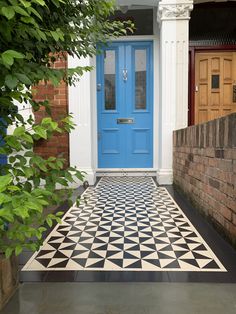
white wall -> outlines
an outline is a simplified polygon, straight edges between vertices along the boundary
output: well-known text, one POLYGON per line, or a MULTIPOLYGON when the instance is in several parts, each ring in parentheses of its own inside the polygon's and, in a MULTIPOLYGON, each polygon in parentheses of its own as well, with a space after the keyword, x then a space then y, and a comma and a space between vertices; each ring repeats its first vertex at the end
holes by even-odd
MULTIPOLYGON (((29 115, 33 115, 32 108, 30 104, 28 103, 20 103, 16 101, 14 103, 18 108, 18 113, 23 116, 25 122, 29 117, 31 116, 29 115)), ((13 126, 9 126, 7 130, 7 134, 9 135, 13 133, 15 128, 15 125, 11 125, 13 126)))
MULTIPOLYGON (((94 155, 94 146, 93 131, 94 131, 92 115, 92 77, 93 73, 85 73, 77 84, 74 86, 69 87, 69 113, 73 113, 74 121, 76 125, 75 129, 71 132, 70 137, 70 165, 74 167, 75 165, 79 170, 87 172, 86 178, 90 184, 94 184, 95 180, 95 174, 94 155)), ((78 66, 91 66, 91 58, 83 58, 81 59, 69 57, 68 60, 68 67, 71 68, 78 66)))

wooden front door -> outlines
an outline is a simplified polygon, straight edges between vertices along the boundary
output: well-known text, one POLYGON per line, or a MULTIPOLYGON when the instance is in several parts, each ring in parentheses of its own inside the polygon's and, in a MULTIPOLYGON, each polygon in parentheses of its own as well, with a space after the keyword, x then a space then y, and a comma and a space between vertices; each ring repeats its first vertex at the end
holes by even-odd
POLYGON ((232 112, 236 112, 236 52, 212 52, 208 53, 197 53, 195 61, 195 124, 201 123, 207 121, 229 114, 232 112), (233 91, 235 85, 235 93, 233 91))

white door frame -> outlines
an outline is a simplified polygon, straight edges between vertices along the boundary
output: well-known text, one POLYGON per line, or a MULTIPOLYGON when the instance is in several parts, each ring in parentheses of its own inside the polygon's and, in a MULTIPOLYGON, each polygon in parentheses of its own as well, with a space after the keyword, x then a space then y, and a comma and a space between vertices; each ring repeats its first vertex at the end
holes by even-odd
POLYGON ((96 70, 96 57, 83 59, 68 57, 68 68, 72 67, 89 65, 95 68, 89 73, 85 73, 79 82, 75 86, 69 87, 69 111, 74 116, 74 120, 76 124, 75 130, 72 131, 70 135, 70 164, 87 173, 87 179, 91 185, 96 181, 96 175, 107 173, 128 174, 129 172, 134 175, 135 173, 156 175, 158 167, 159 152, 158 147, 159 140, 158 131, 160 104, 159 93, 159 59, 159 30, 156 18, 156 10, 154 10, 154 35, 146 36, 131 36, 121 37, 113 41, 144 41, 146 40, 153 41, 153 71, 154 75, 153 116, 153 168, 149 169, 98 169, 98 152, 97 129, 97 93, 96 70))
MULTIPOLYGON (((193 0, 171 1, 167 0, 163 0, 159 2, 158 10, 153 10, 154 18, 154 36, 134 36, 117 39, 120 40, 153 40, 154 52, 154 125, 153 149, 154 159, 153 169, 156 173, 157 181, 161 184, 172 184, 173 180, 172 159, 173 161, 173 130, 186 127, 188 114, 188 79, 189 25, 190 13, 193 8, 193 0)), ((74 113, 76 127, 70 136, 70 162, 72 166, 76 165, 79 169, 84 170, 88 173, 87 178, 91 184, 95 182, 97 169, 97 112, 96 89, 96 69, 90 73, 86 73, 81 79, 79 83, 74 86, 69 88, 69 112, 74 113)), ((68 57, 68 66, 73 67, 81 65, 96 65, 96 58, 80 59, 68 57)), ((116 169, 119 171, 124 171, 124 169, 116 169)))

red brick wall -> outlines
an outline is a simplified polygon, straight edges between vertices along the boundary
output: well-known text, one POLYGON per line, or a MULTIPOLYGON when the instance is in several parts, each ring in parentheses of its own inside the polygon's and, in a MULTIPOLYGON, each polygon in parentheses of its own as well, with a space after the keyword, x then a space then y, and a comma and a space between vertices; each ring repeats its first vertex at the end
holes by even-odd
POLYGON ((207 216, 211 219, 215 226, 219 227, 236 246, 236 113, 233 114, 202 124, 175 131, 173 140, 174 144, 173 169, 174 169, 174 184, 181 189, 194 204, 207 216))
MULTIPOLYGON (((64 117, 68 114, 68 89, 67 85, 62 81, 58 87, 55 87, 49 83, 46 84, 44 83, 39 84, 35 89, 36 91, 34 98, 37 101, 42 101, 46 99, 50 100, 52 116, 53 120, 58 120, 64 117)), ((40 140, 35 147, 35 152, 44 157, 45 158, 52 156, 57 156, 65 158, 67 162, 67 165, 69 165, 69 138, 68 134, 57 134, 48 141, 40 140)), ((54 67, 57 68, 67 68, 67 61, 61 57, 55 62, 54 67)), ((40 120, 47 115, 44 110, 45 109, 41 109, 35 113, 36 122, 40 120)))

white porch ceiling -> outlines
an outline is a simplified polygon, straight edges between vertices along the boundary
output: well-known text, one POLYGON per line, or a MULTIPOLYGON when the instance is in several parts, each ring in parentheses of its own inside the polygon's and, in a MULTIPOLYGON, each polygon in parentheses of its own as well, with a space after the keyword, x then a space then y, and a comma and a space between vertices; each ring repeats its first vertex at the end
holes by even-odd
POLYGON ((116 1, 119 6, 132 6, 130 5, 137 6, 137 5, 144 6, 157 6, 158 2, 158 0, 118 0, 116 1))
MULTIPOLYGON (((137 6, 158 6, 158 4, 159 0, 116 0, 117 4, 120 6, 132 6, 130 5, 137 6)), ((194 3, 198 3, 215 2, 225 2, 230 1, 228 0, 194 0, 194 3)), ((236 0, 230 0, 231 1, 236 1, 236 0)), ((179 1, 180 3, 182 2, 180 1, 179 1)))

